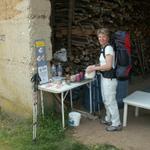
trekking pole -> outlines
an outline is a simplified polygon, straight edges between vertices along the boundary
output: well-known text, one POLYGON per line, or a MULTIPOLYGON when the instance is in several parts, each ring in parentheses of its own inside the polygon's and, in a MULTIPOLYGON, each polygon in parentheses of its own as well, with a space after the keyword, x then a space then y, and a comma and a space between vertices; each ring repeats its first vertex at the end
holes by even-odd
POLYGON ((143 66, 144 68, 142 61, 140 51, 138 45, 138 41, 136 37, 135 40, 135 46, 137 53, 138 58, 140 65, 139 63, 142 73, 142 75, 144 75, 144 71, 143 66))
POLYGON ((95 95, 96 91, 95 84, 96 76, 92 84, 92 103, 93 101, 92 105, 93 109, 93 114, 95 114, 95 101, 96 95, 95 97, 96 93, 95 95))
POLYGON ((138 41, 138 50, 140 55, 142 67, 141 70, 142 68, 143 76, 145 74, 144 65, 144 61, 143 54, 141 48, 141 43, 138 37, 137 41, 138 39, 137 43, 138 41))
POLYGON ((31 81, 33 84, 34 93, 33 94, 33 137, 32 138, 33 142, 36 142, 36 136, 37 132, 36 134, 37 130, 37 115, 38 107, 37 109, 38 105, 37 107, 38 103, 37 105, 38 97, 38 92, 37 94, 38 89, 38 85, 41 80, 41 78, 40 78, 38 73, 37 73, 33 75, 31 79, 31 81))
POLYGON ((146 60, 145 57, 145 51, 143 45, 142 47, 141 37, 139 40, 140 45, 139 45, 141 52, 143 63, 144 69, 144 73, 145 71, 146 67, 148 70, 148 65, 146 60))
POLYGON ((99 74, 97 74, 97 82, 98 94, 97 99, 98 97, 98 107, 99 119, 100 117, 101 105, 100 107, 101 103, 100 100, 101 102, 101 84, 100 86, 101 75, 99 74))
POLYGON ((137 67, 137 63, 138 61, 136 60, 140 60, 139 59, 137 55, 136 48, 136 43, 134 34, 132 32, 131 36, 131 40, 132 44, 131 42, 132 46, 132 50, 133 49, 131 54, 132 60, 132 74, 135 74, 136 76, 136 73, 139 74, 138 71, 139 67, 137 67))

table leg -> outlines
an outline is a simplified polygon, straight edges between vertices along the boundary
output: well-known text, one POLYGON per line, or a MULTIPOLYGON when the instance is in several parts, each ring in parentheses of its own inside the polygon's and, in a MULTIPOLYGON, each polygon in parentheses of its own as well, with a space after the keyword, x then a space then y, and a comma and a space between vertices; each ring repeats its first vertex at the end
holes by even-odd
POLYGON ((44 108, 43 95, 43 91, 41 89, 40 93, 41 101, 41 106, 43 118, 44 118, 44 108))
POLYGON ((72 98, 72 90, 70 90, 70 99, 71 109, 73 109, 73 105, 72 98))
POLYGON ((89 84, 89 90, 90 102, 90 113, 92 113, 92 98, 91 85, 91 81, 89 84))
POLYGON ((64 93, 62 91, 61 96, 61 103, 62 115, 62 123, 63 129, 65 127, 65 123, 64 114, 64 96, 63 95, 64 93))
POLYGON ((135 107, 135 116, 138 117, 139 113, 139 108, 137 107, 135 107))
POLYGON ((123 121, 123 126, 126 127, 127 123, 127 118, 128 108, 128 104, 126 103, 124 103, 124 108, 123 121))

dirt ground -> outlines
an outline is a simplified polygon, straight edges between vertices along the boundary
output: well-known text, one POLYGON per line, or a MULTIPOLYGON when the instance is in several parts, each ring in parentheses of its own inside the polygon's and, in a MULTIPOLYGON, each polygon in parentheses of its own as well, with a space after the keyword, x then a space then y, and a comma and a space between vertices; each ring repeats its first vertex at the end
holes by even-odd
MULTIPOLYGON (((105 143, 113 145, 122 150, 150 150, 150 111, 148 110, 140 109, 139 116, 137 117, 134 116, 134 107, 130 106, 129 105, 128 114, 128 118, 127 127, 124 127, 122 131, 114 132, 109 132, 105 131, 105 125, 100 124, 99 119, 92 120, 85 118, 82 117, 81 120, 80 125, 74 129, 74 131, 73 136, 79 141, 85 144, 103 144, 105 143)), ((150 90, 150 76, 146 76, 148 77, 141 78, 141 77, 134 79, 132 79, 132 81, 129 85, 129 93, 131 93, 136 90, 141 90, 149 88, 150 90)), ((120 109, 120 113, 121 119, 122 121, 123 113, 123 109, 120 109)), ((105 109, 101 110, 101 117, 103 114, 104 110, 105 109)))

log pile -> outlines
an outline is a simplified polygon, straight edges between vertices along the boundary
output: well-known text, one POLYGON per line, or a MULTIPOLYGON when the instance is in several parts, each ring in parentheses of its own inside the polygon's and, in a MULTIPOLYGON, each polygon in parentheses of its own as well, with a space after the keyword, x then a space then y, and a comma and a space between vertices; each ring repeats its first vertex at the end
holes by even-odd
POLYGON ((139 66, 143 68, 138 71, 136 69, 135 74, 143 73, 150 71, 150 53, 149 49, 150 31, 149 27, 150 23, 150 10, 149 12, 150 5, 148 0, 139 1, 137 0, 134 1, 130 0, 75 0, 69 1, 65 0, 53 0, 52 8, 56 12, 52 13, 53 18, 52 26, 54 33, 53 53, 63 47, 67 48, 69 61, 71 65, 75 65, 79 68, 84 68, 90 64, 97 63, 99 55, 99 44, 95 33, 97 29, 104 26, 109 28, 113 32, 117 30, 122 30, 129 31, 132 35, 133 56, 133 60, 134 60, 133 64, 135 69, 139 66))

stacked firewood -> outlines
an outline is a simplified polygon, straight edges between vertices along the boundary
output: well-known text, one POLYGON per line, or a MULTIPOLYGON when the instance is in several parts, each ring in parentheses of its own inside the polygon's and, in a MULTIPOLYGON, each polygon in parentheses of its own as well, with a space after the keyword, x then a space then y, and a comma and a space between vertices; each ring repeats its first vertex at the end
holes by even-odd
POLYGON ((53 51, 54 52, 61 48, 61 47, 65 47, 68 51, 68 56, 70 64, 78 66, 78 68, 84 68, 90 64, 97 63, 99 55, 99 44, 96 35, 96 30, 101 27, 107 27, 113 32, 117 30, 122 30, 129 31, 132 35, 133 56, 133 60, 136 60, 133 63, 136 69, 139 65, 141 69, 139 71, 135 71, 136 74, 143 73, 150 71, 150 59, 149 46, 150 34, 149 23, 150 25, 149 19, 150 13, 149 11, 150 5, 148 0, 139 1, 137 0, 134 1, 130 0, 75 0, 69 1, 65 0, 57 0, 53 2, 53 7, 55 11, 54 18, 52 23, 53 27, 55 40, 53 44, 55 48, 53 51))

